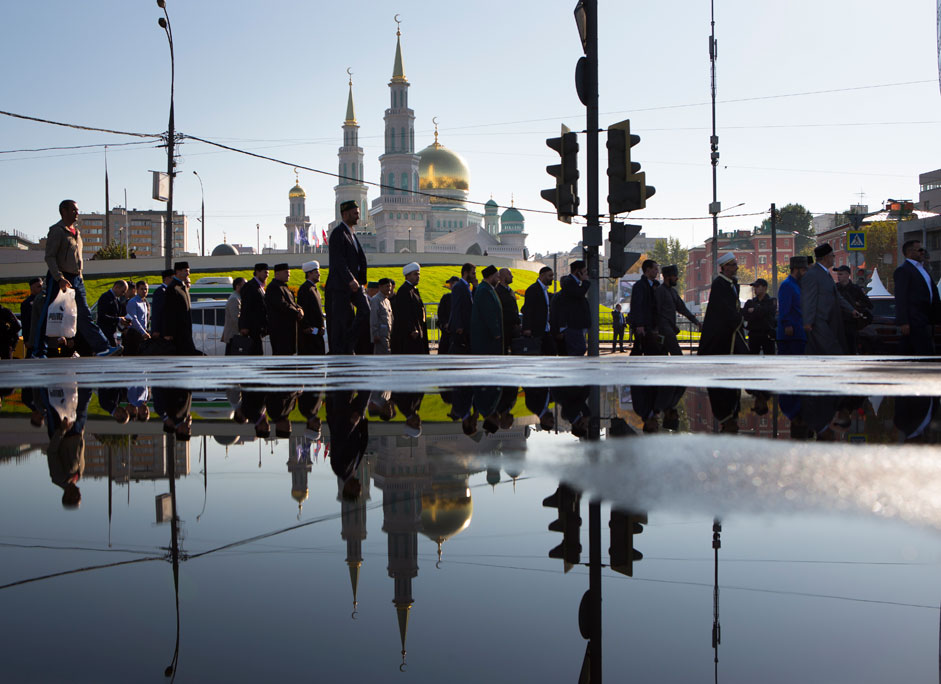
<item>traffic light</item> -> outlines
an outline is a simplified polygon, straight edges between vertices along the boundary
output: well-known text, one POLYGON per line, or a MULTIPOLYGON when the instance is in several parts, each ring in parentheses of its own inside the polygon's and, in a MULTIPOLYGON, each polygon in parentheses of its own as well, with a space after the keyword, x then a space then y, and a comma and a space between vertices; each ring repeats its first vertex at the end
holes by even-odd
POLYGON ((561 160, 560 164, 546 166, 547 172, 556 179, 556 187, 540 191, 542 198, 553 204, 556 208, 558 220, 568 223, 578 214, 579 199, 578 194, 578 182, 579 174, 577 166, 577 156, 579 147, 576 133, 570 131, 568 127, 563 124, 561 128, 561 137, 546 139, 547 146, 559 153, 561 160))
POLYGON ((643 532, 643 525, 647 524, 647 514, 631 513, 612 509, 609 522, 610 534, 610 546, 609 550, 610 562, 610 567, 614 570, 629 577, 633 577, 633 562, 642 560, 643 554, 633 548, 633 536, 643 532))
POLYGON ((561 532, 563 536, 562 542, 557 546, 549 551, 548 557, 555 559, 562 559, 564 563, 564 572, 568 572, 573 566, 579 564, 581 551, 580 536, 580 494, 570 487, 563 484, 557 488, 555 493, 543 500, 543 506, 558 509, 558 518, 548 525, 548 530, 555 532, 561 532))
POLYGON ((631 252, 625 252, 625 248, 630 242, 641 230, 641 226, 612 221, 608 237, 608 252, 607 257, 610 276, 614 278, 621 278, 633 264, 641 257, 641 253, 631 252))
POLYGON ((647 199, 655 195, 655 187, 645 185, 645 173, 641 171, 641 164, 631 161, 631 147, 640 143, 640 136, 630 134, 630 119, 608 126, 608 135, 606 144, 608 151, 608 160, 609 192, 608 196, 609 212, 611 216, 645 208, 647 199))

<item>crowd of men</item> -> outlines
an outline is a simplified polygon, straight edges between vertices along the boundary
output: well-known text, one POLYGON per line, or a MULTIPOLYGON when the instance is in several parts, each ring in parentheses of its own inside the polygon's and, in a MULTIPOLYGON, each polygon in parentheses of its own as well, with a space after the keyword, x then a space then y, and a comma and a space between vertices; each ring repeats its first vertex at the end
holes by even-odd
MULTIPOLYGON (((631 355, 681 355, 677 317, 681 314, 702 332, 697 354, 832 355, 857 353, 858 331, 872 320, 873 304, 859 286, 851 282, 849 266, 834 267, 833 249, 826 243, 815 248, 813 257, 791 257, 789 275, 782 283, 776 300, 761 277, 750 284, 755 295, 742 306, 734 253, 721 255, 703 322, 688 310, 677 290, 678 266, 644 260, 641 278, 634 284, 626 317, 619 303, 612 312, 612 351, 624 351, 624 334, 629 325, 633 342, 631 355)), ((295 295, 289 285, 290 265, 255 263, 251 279, 236 278, 226 306, 222 340, 227 355, 263 355, 266 337, 273 355, 430 354, 426 308, 419 289, 422 268, 415 261, 404 266, 399 287, 391 278, 369 281, 367 257, 354 231, 361 213, 355 200, 341 204, 341 220, 329 237, 330 271, 320 297, 320 263, 314 259, 302 265, 305 279, 295 295)), ((10 358, 21 329, 28 357, 96 355, 199 355, 193 336, 188 262, 180 261, 161 274, 162 281, 148 302, 149 284, 119 280, 98 299, 95 321, 88 306, 82 272, 82 238, 77 226, 78 206, 70 199, 59 204, 60 221, 50 227, 45 256, 47 277, 31 279, 19 320, 0 305, 0 356, 10 358), (73 289, 78 320, 75 338, 46 336, 47 314, 52 301, 73 289)), ((447 283, 449 290, 438 303, 439 354, 584 356, 591 317, 588 300, 590 283, 584 261, 572 261, 569 273, 559 279, 559 292, 549 293, 555 274, 544 266, 518 306, 511 270, 488 265, 478 277, 476 265, 467 262, 447 283)), ((934 354, 934 324, 941 322, 938 289, 924 267, 928 256, 917 240, 903 244, 904 261, 894 273, 896 316, 901 335, 901 354, 934 354)))

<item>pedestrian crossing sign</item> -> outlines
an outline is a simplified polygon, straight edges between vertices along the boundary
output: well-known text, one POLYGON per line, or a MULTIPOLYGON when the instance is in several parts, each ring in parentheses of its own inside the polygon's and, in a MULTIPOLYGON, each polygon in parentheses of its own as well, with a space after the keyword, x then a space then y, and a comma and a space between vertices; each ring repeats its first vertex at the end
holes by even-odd
POLYGON ((850 251, 866 251, 866 234, 862 231, 847 231, 847 249, 850 251))

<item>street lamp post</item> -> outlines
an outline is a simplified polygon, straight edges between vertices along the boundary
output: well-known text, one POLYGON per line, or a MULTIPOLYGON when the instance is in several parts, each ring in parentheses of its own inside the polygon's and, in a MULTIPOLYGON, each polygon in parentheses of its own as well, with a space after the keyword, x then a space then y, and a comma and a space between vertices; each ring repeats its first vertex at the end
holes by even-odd
POLYGON ((201 219, 200 217, 201 225, 201 256, 205 256, 206 247, 205 236, 205 211, 204 194, 202 180, 198 173, 194 170, 193 172, 199 181, 201 192, 201 219))
POLYGON ((174 106, 175 68, 172 29, 166 7, 165 0, 157 0, 157 5, 164 11, 164 16, 158 19, 159 26, 164 29, 167 36, 170 50, 171 74, 170 102, 167 137, 167 160, 169 188, 168 192, 167 211, 165 230, 165 268, 169 270, 172 266, 173 256, 173 198, 174 176, 174 147, 175 141, 174 106))

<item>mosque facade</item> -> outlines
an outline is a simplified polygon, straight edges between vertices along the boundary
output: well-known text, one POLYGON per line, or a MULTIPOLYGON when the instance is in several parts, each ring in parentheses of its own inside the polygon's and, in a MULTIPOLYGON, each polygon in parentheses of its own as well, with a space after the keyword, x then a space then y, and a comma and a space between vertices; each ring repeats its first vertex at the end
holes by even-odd
MULTIPOLYGON (((350 77, 346 113, 342 127, 343 143, 338 152, 338 182, 335 188, 335 219, 330 225, 331 230, 340 220, 339 206, 347 200, 356 200, 361 210, 360 224, 355 229, 365 252, 380 253, 410 253, 415 252, 505 256, 520 259, 528 258, 524 216, 512 204, 501 213, 499 205, 491 198, 480 212, 469 206, 470 174, 466 163, 460 155, 440 144, 436 122, 434 142, 416 153, 415 136, 415 114, 408 102, 410 84, 405 75, 400 30, 397 30, 393 71, 390 83, 390 105, 384 116, 384 152, 379 156, 381 185, 378 196, 368 203, 368 186, 364 183, 363 166, 364 153, 358 139, 359 126, 356 118, 350 77)), ((287 223, 290 246, 293 226, 308 220, 299 206, 291 210, 297 218, 287 223)), ((292 189, 291 199, 296 199, 300 186, 292 189)))

